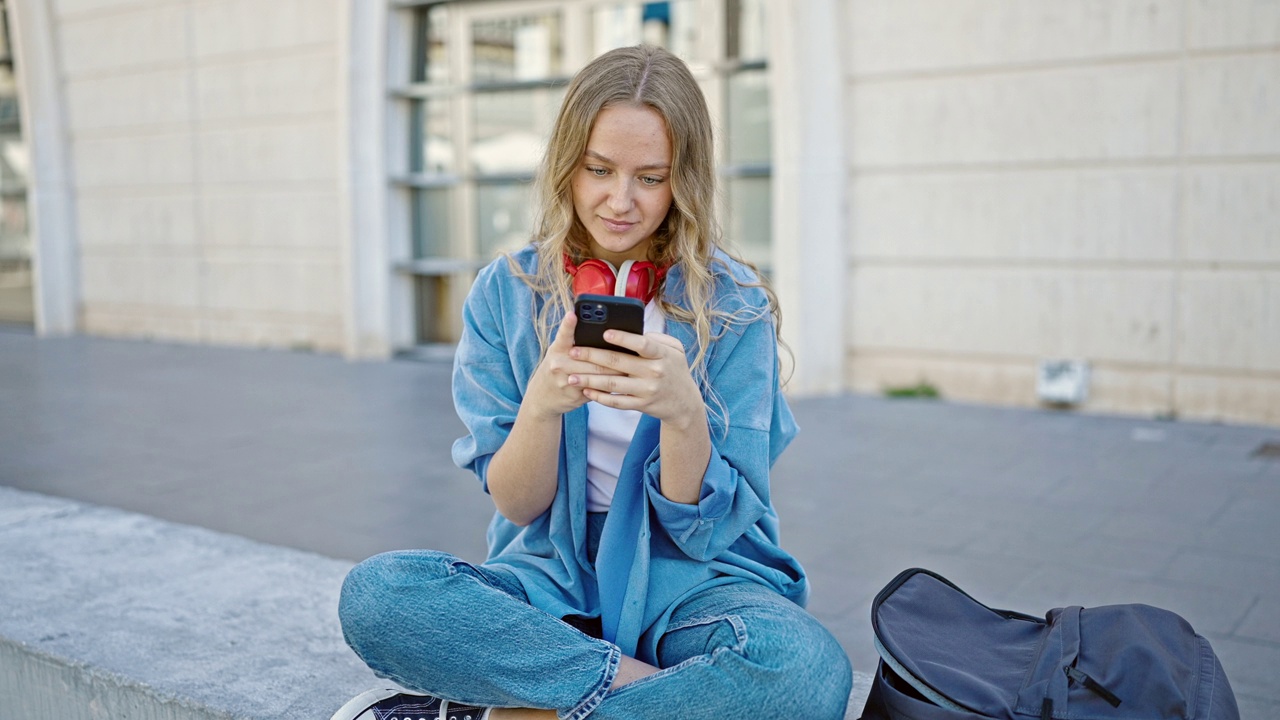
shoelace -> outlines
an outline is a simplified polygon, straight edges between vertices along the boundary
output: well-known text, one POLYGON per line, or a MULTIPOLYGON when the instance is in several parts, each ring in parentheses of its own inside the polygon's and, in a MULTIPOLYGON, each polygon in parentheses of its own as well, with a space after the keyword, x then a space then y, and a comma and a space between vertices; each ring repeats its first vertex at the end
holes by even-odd
POLYGON ((491 708, 478 708, 474 706, 443 701, 439 716, 440 720, 488 720, 491 712, 491 708), (450 706, 456 706, 456 709, 450 706))

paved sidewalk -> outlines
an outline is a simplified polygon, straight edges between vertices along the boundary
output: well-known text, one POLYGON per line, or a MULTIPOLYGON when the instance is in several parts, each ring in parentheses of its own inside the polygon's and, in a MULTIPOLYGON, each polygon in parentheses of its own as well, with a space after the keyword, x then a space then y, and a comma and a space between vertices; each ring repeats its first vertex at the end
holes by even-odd
MULTIPOLYGON (((939 571, 987 604, 1036 613, 1058 605, 1144 602, 1178 611, 1214 643, 1248 719, 1280 718, 1280 461, 1253 454, 1266 442, 1280 443, 1280 429, 1146 420, 848 396, 794 402, 803 433, 775 468, 773 488, 786 546, 804 562, 814 582, 811 610, 836 633, 860 671, 874 666, 868 617, 869 600, 898 570, 915 565, 939 571)), ((0 484, 112 506, 353 561, 392 548, 433 547, 481 560, 491 506, 472 478, 452 465, 448 447, 462 429, 450 406, 447 364, 411 362, 350 363, 328 356, 75 338, 43 341, 22 333, 0 332, 0 484)))

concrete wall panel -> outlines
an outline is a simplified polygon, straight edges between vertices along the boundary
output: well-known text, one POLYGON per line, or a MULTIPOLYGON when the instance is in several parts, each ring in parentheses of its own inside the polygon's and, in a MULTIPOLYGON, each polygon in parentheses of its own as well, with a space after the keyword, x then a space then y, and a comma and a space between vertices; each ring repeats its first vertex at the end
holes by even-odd
MULTIPOLYGON (((1040 404, 1036 394, 1036 363, 999 358, 976 358, 959 355, 929 355, 907 352, 859 351, 849 357, 847 381, 852 390, 876 395, 889 389, 926 383, 938 389, 943 397, 950 400, 1032 407, 1040 404)), ((1102 363, 1092 365, 1089 392, 1090 411, 1130 415, 1138 414, 1150 416, 1167 414, 1172 404, 1171 394, 1172 380, 1168 372, 1148 367, 1119 365, 1102 363)))
POLYGON ((1275 423, 1280 380, 1280 23, 1278 0, 1224 0, 1022 3, 1015 0, 854 0, 845 13, 851 39, 845 71, 849 128, 850 285, 849 384, 866 391, 926 370, 948 395, 977 401, 1028 402, 1028 390, 1009 391, 1043 356, 1090 360, 1094 385, 1085 409, 1275 423))
POLYGON ((340 320, 336 317, 320 323, 313 317, 277 316, 270 320, 263 320, 260 314, 253 319, 236 320, 213 317, 205 321, 206 341, 217 344, 326 352, 338 352, 342 349, 340 320))
POLYGON ((113 246, 193 247, 197 244, 198 229, 194 211, 194 197, 189 193, 165 195, 124 195, 114 194, 84 194, 78 205, 82 247, 113 246))
POLYGON ((1046 273, 1027 278, 1022 273, 963 267, 867 267, 854 271, 850 335, 855 347, 940 352, 1035 356, 1051 352, 1056 344, 1051 329, 1062 314, 1060 283, 1046 273))
POLYGON ((932 355, 906 352, 860 351, 853 354, 846 364, 848 385, 854 391, 876 395, 890 389, 914 387, 922 383, 931 385, 949 400, 995 403, 1019 406, 1034 405, 1035 379, 1035 365, 1028 362, 985 359, 978 363, 964 356, 932 355))
POLYGON ((332 122, 324 122, 229 129, 206 132, 197 138, 201 181, 209 183, 226 183, 235 184, 247 182, 285 183, 322 181, 337 183, 337 155, 336 128, 332 122))
POLYGON ((1259 377, 1188 374, 1179 378, 1176 387, 1177 406, 1181 415, 1192 417, 1239 423, 1280 425, 1280 384, 1274 377, 1258 376, 1259 377))
POLYGON ((1273 155, 1280 154, 1280 69, 1280 51, 1264 54, 1206 58, 1200 58, 1189 64, 1187 82, 1186 149, 1191 156, 1243 156, 1263 154, 1273 155))
POLYGON ((172 131, 171 125, 189 123, 192 119, 192 103, 190 73, 183 68, 160 71, 83 79, 67 83, 66 90, 70 122, 80 134, 102 130, 160 126, 162 130, 172 131))
POLYGON ((202 232, 205 242, 211 246, 229 246, 263 248, 330 249, 336 254, 339 248, 336 228, 339 222, 338 199, 335 192, 284 192, 247 186, 222 194, 206 194, 202 200, 202 232))
POLYGON ((854 271, 851 331, 854 348, 914 350, 942 353, 1023 357, 1033 362, 1043 358, 1073 358, 1127 362, 1162 363, 1170 359, 1173 341, 1168 308, 1173 282, 1168 272, 1075 270, 1068 267, 1041 269, 950 266, 886 267, 868 266, 854 271))
POLYGON ((282 57, 271 57, 245 62, 204 66, 197 70, 198 101, 202 120, 208 122, 227 120, 327 113, 331 116, 337 109, 338 61, 328 52, 282 57))
POLYGON ((107 137, 77 140, 73 147, 73 158, 77 168, 77 179, 81 188, 93 188, 135 186, 189 186, 195 181, 195 174, 191 136, 184 134, 152 134, 128 137, 107 137))
POLYGON ((174 255, 168 256, 153 256, 137 252, 87 252, 83 276, 85 306, 131 306, 141 315, 143 308, 161 306, 176 309, 195 309, 200 303, 200 278, 199 261, 193 256, 174 255))
POLYGON ((61 18, 70 18, 75 15, 88 14, 100 14, 112 11, 126 11, 149 5, 156 5, 158 0, 53 0, 55 13, 61 18))
POLYGON ((131 306, 118 307, 103 303, 99 303, 84 309, 81 320, 85 331, 91 334, 116 337, 150 339, 196 343, 204 340, 203 322, 198 313, 170 311, 161 314, 150 308, 131 306))
POLYGON ((1178 52, 1181 40, 1183 10, 1180 0, 1057 0, 1053 2, 1025 2, 1018 0, 853 0, 848 10, 850 64, 854 75, 935 70, 947 72, 966 68, 1178 52))
POLYGON ((1170 261, 1174 256, 1177 233, 1179 181, 1176 170, 1160 168, 1114 171, 1063 169, 984 172, 945 172, 922 174, 867 173, 852 179, 851 217, 854 241, 852 248, 854 257, 901 258, 1112 261, 1170 261))
POLYGON ((1185 258, 1196 261, 1280 264, 1280 162, 1255 165, 1204 166, 1190 169, 1185 182, 1186 225, 1185 258))
POLYGON ((1186 271, 1181 279, 1182 291, 1178 305, 1178 356, 1181 363, 1202 368, 1280 373, 1280 270, 1258 271, 1206 271, 1186 271))
POLYGON ((207 291, 205 301, 213 310, 254 311, 270 314, 275 312, 299 314, 339 316, 341 274, 335 262, 301 262, 282 254, 273 259, 255 258, 251 260, 217 259, 206 261, 207 291))
POLYGON ((269 3, 258 0, 198 0, 191 7, 194 54, 200 58, 284 50, 310 45, 335 43, 338 38, 338 12, 331 3, 318 3, 313 0, 273 0, 269 3))
POLYGON ((1178 139, 1179 66, 1174 63, 1159 62, 1108 67, 1091 67, 1035 72, 854 83, 851 92, 850 124, 852 159, 855 168, 929 166, 980 163, 1012 163, 1153 158, 1168 158, 1176 155, 1178 139))
POLYGON ((66 93, 81 235, 82 330, 114 335, 339 349, 344 336, 339 167, 342 84, 342 4, 302 0, 59 0, 57 6, 62 82, 66 93))
POLYGON ((120 72, 131 69, 170 66, 184 62, 188 54, 187 16, 184 5, 175 2, 162 5, 146 5, 125 13, 65 20, 61 27, 64 72, 73 79, 89 74, 95 75, 120 72))
POLYGON ((1188 4, 1188 38, 1190 47, 1196 49, 1242 48, 1275 46, 1280 43, 1280 3, 1275 0, 1192 0, 1188 4))

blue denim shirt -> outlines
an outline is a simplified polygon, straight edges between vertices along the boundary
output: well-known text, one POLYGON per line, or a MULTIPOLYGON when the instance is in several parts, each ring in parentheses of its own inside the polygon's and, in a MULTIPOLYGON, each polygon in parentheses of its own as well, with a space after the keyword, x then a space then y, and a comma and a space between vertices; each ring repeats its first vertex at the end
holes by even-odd
MULTIPOLYGON (((798 432, 779 385, 776 335, 763 291, 735 284, 755 279, 751 270, 719 253, 713 264, 718 309, 747 312, 750 322, 713 326, 713 341, 705 360, 709 383, 722 403, 727 419, 710 417, 712 451, 698 504, 674 503, 660 493, 661 452, 658 441, 660 422, 643 415, 624 464, 593 567, 587 556, 586 406, 563 415, 558 491, 548 511, 524 528, 495 513, 488 532, 489 557, 485 564, 509 569, 519 578, 532 604, 556 616, 600 617, 607 638, 629 655, 651 663, 671 612, 684 597, 713 585, 745 581, 763 584, 801 605, 807 600, 808 582, 798 562, 778 546, 778 520, 770 498, 769 468, 798 432)), ((465 302, 463 333, 455 356, 453 391, 456 408, 469 433, 453 443, 454 462, 474 472, 484 484, 492 456, 505 442, 541 354, 533 320, 542 302, 501 257, 482 269, 465 302)), ((666 332, 683 343, 692 361, 696 335, 691 325, 668 318, 666 332)), ((684 281, 678 264, 666 277, 666 298, 681 298, 684 281)), ((528 246, 512 256, 526 273, 535 272, 536 251, 528 246)))

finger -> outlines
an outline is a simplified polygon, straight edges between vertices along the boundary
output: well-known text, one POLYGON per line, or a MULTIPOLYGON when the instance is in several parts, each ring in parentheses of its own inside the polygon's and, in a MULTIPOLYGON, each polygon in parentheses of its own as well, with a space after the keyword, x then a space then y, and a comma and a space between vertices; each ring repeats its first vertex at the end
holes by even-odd
POLYGON ((646 333, 644 337, 665 346, 678 350, 683 354, 685 349, 682 343, 676 338, 670 335, 662 333, 646 333))
POLYGON ((570 382, 580 387, 587 393, 594 392, 598 394, 610 395, 616 393, 622 395, 631 395, 638 385, 634 379, 621 375, 588 374, 574 375, 570 382))
POLYGON ((570 357, 578 361, 590 363, 602 369, 607 374, 631 374, 639 369, 635 363, 637 357, 623 352, 599 348, 576 346, 570 352, 570 357))
POLYGON ((640 352, 646 345, 645 336, 639 335, 616 329, 611 329, 604 332, 603 339, 611 344, 637 352, 640 352))
POLYGON ((558 328, 554 339, 550 347, 565 353, 574 346, 574 336, 577 320, 576 314, 572 312, 568 312, 563 318, 558 328))
POLYGON ((582 393, 587 399, 615 409, 626 410, 642 410, 645 406, 641 399, 631 395, 621 393, 615 394, 589 388, 583 388, 582 393))

